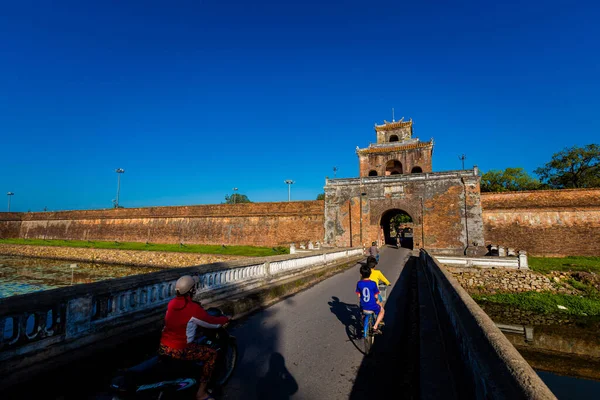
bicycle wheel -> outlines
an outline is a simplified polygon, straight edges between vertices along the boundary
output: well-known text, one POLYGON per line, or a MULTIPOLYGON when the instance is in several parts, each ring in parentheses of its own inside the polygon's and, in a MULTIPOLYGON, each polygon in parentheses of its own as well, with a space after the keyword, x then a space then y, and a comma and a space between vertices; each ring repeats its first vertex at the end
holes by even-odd
POLYGON ((365 321, 363 331, 365 351, 366 355, 370 354, 374 339, 373 332, 373 314, 365 314, 365 321))
POLYGON ((215 367, 212 380, 216 386, 221 386, 225 385, 228 380, 231 376, 236 366, 238 353, 237 344, 236 340, 233 338, 229 338, 228 344, 224 354, 222 356, 215 367))

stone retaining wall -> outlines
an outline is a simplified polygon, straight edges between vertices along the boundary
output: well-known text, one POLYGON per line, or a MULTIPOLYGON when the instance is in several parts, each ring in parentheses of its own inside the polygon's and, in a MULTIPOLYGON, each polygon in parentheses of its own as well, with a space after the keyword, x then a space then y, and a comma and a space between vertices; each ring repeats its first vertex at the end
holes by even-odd
POLYGON ((556 284, 544 275, 530 270, 500 269, 483 269, 475 267, 463 268, 446 266, 446 268, 459 283, 464 288, 470 293, 485 294, 493 294, 497 292, 522 292, 533 291, 540 292, 547 291, 555 293, 562 293, 571 294, 571 291, 556 284))
POLYGON ((245 258, 241 256, 210 254, 167 252, 108 249, 75 248, 67 247, 21 245, 14 245, 0 244, 0 254, 4 255, 47 258, 65 260, 74 260, 84 262, 117 264, 158 267, 185 267, 196 265, 208 264, 223 261, 228 261, 245 258))

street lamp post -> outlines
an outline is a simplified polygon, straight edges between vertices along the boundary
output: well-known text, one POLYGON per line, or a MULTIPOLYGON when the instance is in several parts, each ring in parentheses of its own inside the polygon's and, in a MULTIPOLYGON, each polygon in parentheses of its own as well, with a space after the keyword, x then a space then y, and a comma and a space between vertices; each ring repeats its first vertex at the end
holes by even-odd
POLYGON ((290 202, 291 198, 291 185, 295 183, 293 180, 285 180, 284 183, 286 183, 288 186, 288 202, 290 202))
POLYGON ((464 170, 464 162, 466 158, 466 156, 467 155, 463 154, 457 158, 460 158, 458 159, 462 161, 462 170, 464 170))
POLYGON ((125 171, 125 170, 121 168, 118 168, 114 171, 118 174, 118 186, 116 199, 115 204, 115 208, 119 208, 119 204, 120 186, 120 181, 121 173, 122 175, 125 171))
POLYGON ((233 197, 233 203, 236 204, 236 202, 237 198, 236 193, 238 189, 239 188, 235 187, 233 189, 234 192, 233 197))
POLYGON ((333 168, 334 175, 334 179, 336 179, 336 173, 338 169, 335 165, 333 168))
POLYGON ((11 200, 11 196, 15 195, 14 194, 13 192, 7 192, 8 202, 8 212, 10 212, 10 206, 11 200))

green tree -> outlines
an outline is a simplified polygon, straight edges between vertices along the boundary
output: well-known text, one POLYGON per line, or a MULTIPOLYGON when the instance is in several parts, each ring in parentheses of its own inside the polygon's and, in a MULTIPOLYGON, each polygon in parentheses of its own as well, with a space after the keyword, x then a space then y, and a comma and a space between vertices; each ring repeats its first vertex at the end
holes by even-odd
POLYGON ((481 178, 481 192, 494 192, 515 191, 532 190, 539 189, 541 185, 538 180, 529 176, 526 171, 519 167, 520 168, 507 168, 504 170, 491 170, 483 174, 481 178))
POLYGON ((253 202, 249 200, 247 196, 242 194, 234 193, 235 194, 225 196, 225 204, 232 204, 247 203, 251 203, 253 202))
POLYGON ((316 200, 324 200, 325 198, 325 193, 320 193, 319 195, 318 193, 316 200))
POLYGON ((551 188, 579 188, 600 187, 600 146, 597 144, 590 144, 583 147, 576 146, 564 149, 558 153, 553 155, 551 161, 544 166, 535 170, 535 173, 540 176, 541 180, 551 188))
POLYGON ((394 229, 395 232, 398 232, 399 229, 402 224, 413 222, 411 217, 407 214, 402 213, 404 214, 398 214, 391 218, 390 223, 390 227, 394 229))

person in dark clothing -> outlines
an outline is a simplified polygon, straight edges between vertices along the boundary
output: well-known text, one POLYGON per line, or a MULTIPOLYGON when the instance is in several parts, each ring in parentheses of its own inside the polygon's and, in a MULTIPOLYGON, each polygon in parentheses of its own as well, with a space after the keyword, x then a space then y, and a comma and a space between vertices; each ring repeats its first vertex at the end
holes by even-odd
POLYGON ((376 261, 379 262, 379 251, 377 247, 376 242, 374 241, 368 251, 368 255, 375 257, 376 261))

